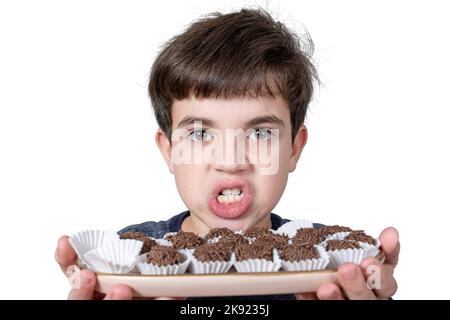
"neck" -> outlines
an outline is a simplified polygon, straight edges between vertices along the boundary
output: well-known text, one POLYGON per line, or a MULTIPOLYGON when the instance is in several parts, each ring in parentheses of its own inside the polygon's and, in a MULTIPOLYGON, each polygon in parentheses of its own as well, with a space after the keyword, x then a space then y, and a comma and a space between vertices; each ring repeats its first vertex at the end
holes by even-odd
POLYGON ((206 234, 209 230, 210 228, 200 219, 199 219, 194 215, 190 214, 187 218, 184 219, 181 226, 181 230, 187 232, 193 232, 197 234, 206 234))
MULTIPOLYGON (((193 232, 197 234, 206 234, 212 227, 208 225, 201 219, 196 215, 191 213, 188 217, 184 219, 181 226, 181 230, 187 232, 193 232)), ((254 228, 271 228, 272 226, 271 219, 271 215, 269 214, 264 216, 261 220, 255 221, 250 225, 243 229, 254 228)), ((213 227, 218 227, 217 225, 213 227)))

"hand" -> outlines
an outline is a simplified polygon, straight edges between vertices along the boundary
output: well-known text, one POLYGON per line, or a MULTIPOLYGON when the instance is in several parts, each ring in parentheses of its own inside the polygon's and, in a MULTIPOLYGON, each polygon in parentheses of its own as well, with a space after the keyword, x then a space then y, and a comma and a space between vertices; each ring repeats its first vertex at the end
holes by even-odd
MULTIPOLYGON (((133 299, 133 290, 129 287, 125 285, 119 284, 114 285, 109 292, 105 295, 95 291, 96 283, 97 279, 95 273, 86 269, 80 271, 80 288, 72 288, 68 296, 68 300, 90 300, 94 299, 96 300, 100 299, 107 300, 129 300, 133 299)), ((64 236, 59 239, 55 254, 55 258, 64 274, 69 277, 70 276, 67 271, 70 266, 76 265, 77 259, 76 253, 68 241, 68 236, 64 236)), ((180 298, 158 297, 153 300, 165 300, 186 299, 184 298, 180 298)))
MULTIPOLYGON (((100 299, 102 298, 106 300, 127 300, 132 299, 133 295, 132 289, 127 286, 119 284, 112 287, 109 294, 103 295, 95 291, 96 283, 96 275, 91 271, 86 269, 80 271, 80 288, 72 288, 68 295, 68 299, 73 300, 83 300, 100 299)), ((59 239, 55 254, 55 258, 65 275, 70 276, 67 272, 69 266, 76 265, 77 260, 77 256, 74 250, 68 241, 68 236, 64 236, 59 239)))
POLYGON ((316 293, 310 293, 296 294, 297 299, 312 300, 318 299, 323 300, 363 299, 384 299, 389 298, 394 295, 397 289, 397 283, 393 275, 396 266, 398 262, 400 247, 398 231, 395 228, 391 227, 382 231, 379 237, 381 244, 381 248, 385 255, 385 262, 383 265, 377 258, 365 258, 359 266, 352 263, 346 263, 340 266, 337 271, 337 275, 339 284, 331 283, 325 283, 320 286, 316 293), (372 266, 376 266, 380 273, 380 286, 372 290, 367 287, 367 280, 371 275, 372 266))

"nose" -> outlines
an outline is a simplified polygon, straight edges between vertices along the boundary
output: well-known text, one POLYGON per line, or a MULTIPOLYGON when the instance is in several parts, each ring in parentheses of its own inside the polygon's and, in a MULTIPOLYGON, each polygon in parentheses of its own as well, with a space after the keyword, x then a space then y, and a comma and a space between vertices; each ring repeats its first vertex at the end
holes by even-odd
POLYGON ((239 163, 236 161, 229 161, 231 162, 223 161, 219 161, 221 162, 216 162, 214 165, 214 169, 220 172, 231 174, 235 174, 243 172, 247 170, 249 166, 248 163, 239 163))
POLYGON ((228 137, 216 145, 213 163, 213 168, 218 171, 226 173, 233 174, 239 173, 247 170, 250 166, 248 157, 247 150, 245 143, 245 139, 239 139, 239 137, 234 137, 232 138, 228 137))

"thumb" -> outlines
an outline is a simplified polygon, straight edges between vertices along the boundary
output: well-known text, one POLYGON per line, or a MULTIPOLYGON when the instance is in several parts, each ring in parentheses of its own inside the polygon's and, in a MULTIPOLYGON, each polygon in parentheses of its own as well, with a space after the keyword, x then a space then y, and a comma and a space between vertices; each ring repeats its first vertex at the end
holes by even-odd
POLYGON ((385 228, 381 233, 379 237, 381 243, 381 247, 384 253, 386 258, 385 263, 393 265, 394 267, 397 265, 399 256, 400 249, 399 236, 398 231, 394 227, 385 228))
POLYGON ((77 258, 77 256, 74 250, 70 244, 68 240, 70 238, 67 236, 62 236, 58 241, 57 247, 55 253, 55 259, 60 266, 63 272, 65 273, 68 267, 72 265, 76 264, 77 258))

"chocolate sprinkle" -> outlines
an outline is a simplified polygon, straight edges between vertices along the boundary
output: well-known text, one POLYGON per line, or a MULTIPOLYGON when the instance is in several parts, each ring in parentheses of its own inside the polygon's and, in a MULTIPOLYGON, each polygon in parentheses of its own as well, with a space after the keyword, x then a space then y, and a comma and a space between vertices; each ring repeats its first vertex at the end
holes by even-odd
POLYGON ((351 240, 364 242, 372 245, 376 245, 377 241, 372 237, 368 235, 365 234, 364 231, 360 230, 356 231, 354 231, 349 234, 345 239, 346 240, 351 240))
POLYGON ((292 238, 292 243, 297 246, 308 244, 318 244, 323 241, 324 241, 326 237, 316 228, 302 228, 297 231, 296 235, 292 238))
POLYGON ((236 260, 241 261, 251 259, 258 259, 273 260, 273 249, 271 246, 260 244, 240 244, 235 247, 236 260))
POLYGON ((273 247, 271 248, 275 248, 280 250, 287 246, 288 244, 289 239, 287 235, 273 234, 275 233, 270 232, 270 234, 265 234, 257 238, 254 242, 254 244, 265 245, 269 245, 273 247))
POLYGON ((148 255, 148 262, 159 266, 163 266, 179 264, 184 261, 183 256, 178 251, 171 247, 167 246, 162 246, 158 245, 153 247, 152 247, 148 255))
POLYGON ((201 245, 196 248, 193 254, 195 258, 199 261, 203 262, 216 261, 229 261, 231 253, 231 249, 223 245, 207 243, 201 245))
POLYGON ((255 238, 270 234, 272 234, 272 232, 267 228, 252 228, 245 231, 244 236, 252 238, 255 238))
POLYGON ((358 249, 360 248, 359 244, 355 241, 341 240, 330 240, 326 242, 327 246, 327 250, 331 251, 333 250, 352 249, 358 249))
POLYGON ((286 261, 295 262, 296 262, 308 259, 320 258, 320 256, 317 250, 314 246, 310 245, 295 246, 291 245, 285 248, 281 253, 281 258, 286 261))
POLYGON ((224 237, 232 235, 234 235, 234 232, 229 229, 225 227, 221 228, 214 228, 209 231, 207 235, 207 239, 213 239, 219 237, 224 237))
POLYGON ((178 249, 192 249, 204 243, 204 240, 193 232, 188 232, 180 231, 173 235, 172 235, 166 238, 171 242, 173 248, 178 249))
POLYGON ((235 235, 226 237, 220 239, 217 244, 225 247, 231 249, 229 250, 234 250, 236 246, 243 244, 249 244, 248 240, 244 237, 241 235, 235 235))
POLYGON ((327 236, 340 232, 348 232, 353 230, 351 228, 337 225, 333 225, 331 226, 327 226, 320 228, 319 229, 321 235, 326 237, 327 236))
POLYGON ((125 232, 120 235, 120 239, 132 239, 141 241, 144 243, 140 252, 140 254, 146 253, 150 251, 153 246, 157 245, 157 242, 141 232, 125 232))

